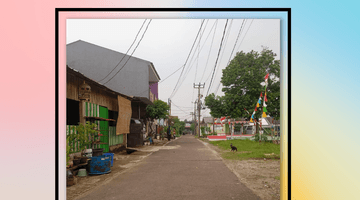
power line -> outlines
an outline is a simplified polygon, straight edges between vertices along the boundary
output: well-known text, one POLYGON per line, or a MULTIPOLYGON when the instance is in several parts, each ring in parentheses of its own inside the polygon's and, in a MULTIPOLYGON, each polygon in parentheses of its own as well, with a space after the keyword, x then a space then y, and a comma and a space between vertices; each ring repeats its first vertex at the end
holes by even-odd
POLYGON ((102 81, 110 75, 118 66, 125 57, 135 42, 137 38, 145 23, 147 19, 145 19, 135 38, 133 42, 127 51, 123 56, 122 58, 117 64, 111 71, 111 72, 107 74, 104 78, 96 82, 100 82, 102 81))
POLYGON ((239 45, 239 47, 237 51, 238 51, 243 41, 246 36, 246 35, 252 24, 254 20, 253 18, 249 26, 249 27, 245 33, 245 34, 242 40, 239 45))
POLYGON ((173 106, 174 105, 186 114, 188 114, 188 112, 186 112, 176 105, 172 102, 173 106))
MULTIPOLYGON (((192 68, 195 62, 195 61, 191 64, 192 61, 194 57, 195 53, 194 53, 191 58, 189 64, 190 62, 190 67, 187 68, 182 79, 181 80, 179 85, 176 89, 175 93, 176 93, 183 83, 186 78, 188 74, 192 68)), ((204 45, 209 37, 211 33, 211 31, 214 27, 215 23, 214 23, 208 34, 208 35, 203 44, 202 47, 201 47, 199 52, 201 52, 205 45, 204 45)), ((203 33, 205 32, 206 26, 208 24, 205 24, 205 27, 203 33)), ((197 46, 194 51, 195 52, 198 48, 197 46)), ((194 59, 198 61, 198 56, 197 59, 194 59)), ((217 19, 216 22, 218 21, 217 19)), ((215 32, 214 33, 215 35, 215 32)), ((193 100, 193 97, 192 98, 193 100)))
POLYGON ((219 49, 218 55, 216 60, 213 73, 210 83, 207 93, 206 97, 207 96, 212 83, 212 81, 215 71, 217 63, 220 53, 222 45, 222 44, 224 37, 226 29, 227 23, 228 23, 228 19, 227 18, 226 23, 224 29, 222 38, 221 43, 219 49))
MULTIPOLYGON (((221 49, 223 49, 220 56, 219 65, 221 64, 222 58, 223 58, 227 43, 231 30, 232 26, 233 18, 231 21, 225 37, 224 42, 224 48, 221 49)), ((214 80, 215 80, 218 74, 218 72, 220 68, 221 67, 218 67, 215 74, 214 80)), ((219 83, 217 87, 218 88, 219 88, 220 82, 219 83)))
MULTIPOLYGON (((196 60, 197 60, 196 68, 195 69, 195 74, 194 81, 195 83, 197 72, 198 64, 199 60, 200 48, 200 44, 202 37, 203 34, 206 28, 208 21, 208 19, 206 24, 205 24, 203 32, 201 33, 199 39, 197 48, 198 52, 196 60)), ((195 54, 194 52, 193 56, 195 54)))
POLYGON ((104 85, 114 78, 121 70, 122 69, 123 69, 129 60, 130 59, 137 48, 142 40, 148 28, 148 27, 150 24, 152 20, 151 18, 142 36, 137 45, 130 56, 129 57, 126 62, 122 67, 122 68, 118 70, 116 74, 110 78, 107 82, 104 83, 104 85))
MULTIPOLYGON (((179 68, 171 74, 161 81, 157 83, 159 84, 163 82, 168 78, 174 74, 182 68, 184 66, 182 66, 179 68)), ((143 91, 139 93, 136 94, 140 94, 147 91, 149 89, 147 89, 143 91)))
MULTIPOLYGON (((240 28, 238 36, 234 46, 228 62, 227 65, 229 65, 232 55, 237 43, 241 30, 244 30, 242 29, 244 22, 244 20, 241 27, 242 28, 240 28)), ((254 19, 253 19, 250 24, 240 44, 239 45, 239 49, 240 47, 242 42, 246 36, 247 33, 250 28, 251 25, 254 19)), ((215 94, 216 95, 221 83, 219 81, 219 83, 216 89, 215 94)))
POLYGON ((243 29, 242 30, 245 20, 246 19, 244 19, 241 26, 239 31, 238 34, 237 38, 231 53, 230 56, 229 60, 227 64, 228 65, 229 65, 232 55, 237 44, 239 37, 240 36, 243 29))
MULTIPOLYGON (((215 27, 214 32, 210 48, 206 64, 204 70, 203 75, 200 81, 201 82, 205 73, 209 59, 212 48, 213 43, 215 34, 216 33, 216 25, 215 27)), ((215 26, 215 22, 217 26, 217 24, 218 20, 217 19, 214 23, 215 26)), ((207 81, 206 79, 205 83, 207 81)), ((211 33, 211 30, 210 31, 211 33)))
MULTIPOLYGON (((244 19, 241 26, 237 36, 237 38, 235 42, 234 46, 230 55, 229 60, 227 64, 227 66, 229 65, 232 55, 237 44, 239 36, 240 36, 243 29, 242 30, 245 20, 246 19, 244 19)), ((215 91, 215 95, 216 95, 219 88, 221 84, 221 83, 220 81, 215 91)))
POLYGON ((205 20, 202 20, 202 22, 196 37, 193 44, 188 56, 183 67, 183 69, 176 84, 174 89, 171 95, 170 96, 171 99, 175 94, 174 92, 178 84, 180 79, 185 67, 187 62, 189 58, 193 48, 195 44, 201 30, 203 24, 205 20))
POLYGON ((161 83, 174 74, 182 68, 184 66, 181 66, 181 67, 177 69, 177 70, 167 77, 158 83, 161 83))
MULTIPOLYGON (((199 56, 201 49, 200 50, 200 45, 201 39, 206 29, 207 23, 208 25, 209 20, 208 19, 206 23, 203 31, 201 35, 200 33, 200 36, 197 49, 198 49, 198 53, 197 58, 196 57, 197 62, 195 70, 194 82, 195 82, 197 74, 198 65, 199 61, 199 56)), ((193 102, 194 94, 194 90, 193 93, 192 100, 193 102)))

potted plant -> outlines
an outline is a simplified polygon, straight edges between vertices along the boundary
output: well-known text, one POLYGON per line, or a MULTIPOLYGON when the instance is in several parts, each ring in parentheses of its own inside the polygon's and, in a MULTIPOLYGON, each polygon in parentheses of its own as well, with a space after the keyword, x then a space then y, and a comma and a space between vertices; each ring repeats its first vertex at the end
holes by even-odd
POLYGON ((100 134, 95 134, 100 131, 96 130, 97 126, 95 123, 90 123, 92 122, 87 121, 85 125, 81 124, 80 123, 77 127, 79 145, 81 153, 81 163, 83 163, 87 162, 88 158, 88 157, 85 156, 85 150, 88 148, 90 148, 93 142, 91 138, 92 137, 94 137, 94 139, 101 136, 98 135, 100 134))
POLYGON ((69 145, 72 144, 77 141, 78 135, 76 134, 69 134, 68 136, 67 134, 66 143, 66 162, 67 168, 72 167, 73 163, 73 161, 70 161, 70 154, 75 153, 74 149, 69 145))

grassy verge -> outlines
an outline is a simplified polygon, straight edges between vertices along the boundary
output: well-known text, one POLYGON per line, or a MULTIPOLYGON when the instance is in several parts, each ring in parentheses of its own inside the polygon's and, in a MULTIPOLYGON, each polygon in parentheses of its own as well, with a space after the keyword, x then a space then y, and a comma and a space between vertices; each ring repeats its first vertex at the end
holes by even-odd
POLYGON ((251 159, 260 159, 264 158, 271 159, 280 159, 280 145, 278 145, 270 143, 261 143, 249 140, 227 140, 225 141, 214 141, 208 142, 211 144, 218 147, 223 150, 222 157, 226 159, 242 160, 251 159), (235 150, 235 153, 230 151, 231 150, 230 145, 232 143, 234 147, 235 145, 237 148, 237 153, 235 150))
POLYGON ((209 140, 205 138, 197 138, 200 140, 206 142, 210 141, 209 140))

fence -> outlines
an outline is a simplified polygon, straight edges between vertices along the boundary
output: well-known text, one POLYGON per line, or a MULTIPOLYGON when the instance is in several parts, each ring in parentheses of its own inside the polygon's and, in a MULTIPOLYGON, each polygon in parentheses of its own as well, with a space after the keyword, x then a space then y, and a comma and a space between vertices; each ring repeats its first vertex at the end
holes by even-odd
POLYGON ((124 143, 123 142, 123 135, 125 134, 116 135, 116 127, 114 126, 109 126, 109 146, 120 144, 124 143))
MULTIPOLYGON (((78 141, 73 141, 69 144, 70 146, 70 152, 73 153, 80 152, 80 145, 78 141)), ((68 136, 70 134, 77 134, 77 129, 76 131, 77 126, 73 125, 67 125, 66 128, 66 135, 68 136)))

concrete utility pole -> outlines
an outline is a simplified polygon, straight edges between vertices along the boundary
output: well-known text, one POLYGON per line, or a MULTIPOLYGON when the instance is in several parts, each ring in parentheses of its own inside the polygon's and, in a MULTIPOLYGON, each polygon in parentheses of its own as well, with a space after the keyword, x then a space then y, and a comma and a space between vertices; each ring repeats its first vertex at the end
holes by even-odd
POLYGON ((205 84, 204 82, 204 84, 198 83, 200 84, 195 84, 194 82, 194 88, 198 88, 198 102, 197 100, 198 106, 198 136, 200 136, 200 118, 201 114, 200 116, 201 110, 201 100, 200 100, 202 96, 201 94, 200 96, 200 88, 204 88, 205 84))
POLYGON ((197 128, 196 130, 197 125, 196 118, 196 105, 197 101, 196 99, 194 103, 193 101, 194 105, 194 124, 195 126, 194 129, 195 127, 194 131, 194 135, 196 135, 197 130, 196 132, 197 128))
POLYGON ((169 113, 170 117, 171 115, 171 100, 172 99, 168 98, 168 104, 170 108, 169 113))
MULTIPOLYGON (((190 112, 190 114, 192 117, 192 124, 194 121, 194 112, 190 112)), ((193 131, 193 133, 194 133, 194 132, 193 131)))

